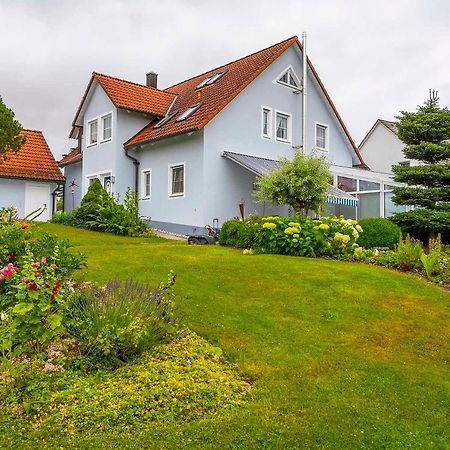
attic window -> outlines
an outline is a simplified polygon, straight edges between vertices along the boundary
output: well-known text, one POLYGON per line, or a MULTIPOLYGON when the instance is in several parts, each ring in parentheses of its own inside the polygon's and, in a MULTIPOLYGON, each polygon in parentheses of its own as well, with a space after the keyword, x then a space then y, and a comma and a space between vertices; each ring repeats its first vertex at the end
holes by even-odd
POLYGON ((197 87, 197 88, 201 88, 205 86, 210 85, 214 83, 222 77, 226 72, 227 71, 223 71, 208 77, 200 83, 197 87))
POLYGON ((168 115, 167 115, 157 123, 154 127, 155 128, 159 128, 166 124, 169 120, 175 116, 176 112, 173 112, 168 115))
POLYGON ((292 68, 288 68, 278 79, 277 82, 281 84, 292 88, 299 89, 301 85, 300 81, 299 80, 292 68))
POLYGON ((176 122, 180 122, 187 119, 188 118, 200 108, 201 104, 200 102, 199 104, 198 104, 191 106, 176 119, 176 122))

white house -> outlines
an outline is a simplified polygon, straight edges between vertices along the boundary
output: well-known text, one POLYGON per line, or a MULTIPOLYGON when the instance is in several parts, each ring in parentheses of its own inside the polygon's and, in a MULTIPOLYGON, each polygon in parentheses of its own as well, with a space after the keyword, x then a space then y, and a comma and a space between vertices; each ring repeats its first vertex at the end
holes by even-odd
POLYGON ((403 153, 405 145, 397 136, 397 128, 395 122, 378 119, 361 142, 359 149, 367 165, 372 170, 383 173, 392 174, 392 166, 401 164, 414 165, 418 163, 414 160, 406 159, 403 153))
POLYGON ((280 157, 292 157, 296 151, 321 154, 330 162, 334 186, 330 188, 327 205, 329 212, 354 217, 380 215, 383 205, 373 203, 373 192, 378 188, 378 197, 384 195, 386 180, 369 171, 309 58, 305 70, 308 89, 304 91, 302 46, 296 36, 277 44, 164 89, 157 89, 157 74, 148 73, 145 86, 94 72, 90 80, 74 119, 70 137, 78 139, 78 146, 59 162, 64 167, 67 180, 65 191, 65 209, 70 210, 78 205, 92 180, 99 178, 111 193, 122 198, 129 186, 138 192, 140 215, 150 217, 153 226, 179 233, 198 231, 215 219, 221 224, 228 219, 239 215, 243 206, 246 215, 253 212, 268 214, 280 210, 271 205, 255 202, 252 193, 256 176, 269 170, 280 157))
POLYGON ((33 130, 24 130, 20 133, 27 139, 17 153, 7 152, 6 159, 0 158, 0 207, 16 207, 20 218, 29 217, 41 221, 48 221, 55 209, 56 197, 64 185, 65 179, 55 160, 42 132, 33 130))

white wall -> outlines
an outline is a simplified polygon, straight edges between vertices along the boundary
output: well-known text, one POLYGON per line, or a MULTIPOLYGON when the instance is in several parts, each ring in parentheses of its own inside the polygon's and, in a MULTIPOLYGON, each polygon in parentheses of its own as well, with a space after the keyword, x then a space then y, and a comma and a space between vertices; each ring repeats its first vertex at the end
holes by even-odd
POLYGON ((396 165, 401 161, 406 161, 402 151, 405 145, 394 133, 381 123, 378 122, 371 134, 360 148, 360 150, 364 160, 371 170, 391 174, 392 172, 392 165, 396 165))
POLYGON ((0 207, 16 207, 18 210, 18 215, 20 219, 25 217, 27 208, 26 203, 27 200, 26 195, 26 184, 41 185, 48 187, 48 197, 46 202, 48 210, 48 217, 51 218, 52 210, 52 203, 53 199, 51 194, 57 186, 55 183, 42 181, 26 180, 22 180, 6 178, 0 178, 0 207))

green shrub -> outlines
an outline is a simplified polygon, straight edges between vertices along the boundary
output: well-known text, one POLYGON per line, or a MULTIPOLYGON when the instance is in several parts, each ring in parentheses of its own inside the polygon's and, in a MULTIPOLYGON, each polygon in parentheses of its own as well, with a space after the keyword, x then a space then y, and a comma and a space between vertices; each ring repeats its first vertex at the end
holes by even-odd
POLYGON ((124 282, 119 280, 112 280, 102 289, 91 287, 87 289, 78 290, 73 294, 67 316, 68 330, 69 334, 78 340, 81 352, 97 361, 113 366, 151 348, 166 338, 173 329, 175 322, 173 309, 174 305, 171 290, 175 277, 171 273, 168 283, 160 286, 152 291, 146 286, 130 279, 124 282))
POLYGON ((404 240, 402 237, 396 249, 396 253, 398 260, 398 269, 405 271, 409 271, 416 270, 421 268, 421 256, 423 253, 423 247, 421 242, 411 238, 410 239, 409 233, 404 240))
MULTIPOLYGON (((66 306, 66 288, 61 285, 56 273, 56 264, 48 262, 45 257, 37 259, 31 252, 21 258, 19 267, 11 263, 0 271, 0 279, 1 287, 5 294, 0 296, 0 310, 4 316, 2 322, 0 339, 2 353, 9 352, 17 346, 25 347, 29 344, 39 348, 49 343, 64 331, 62 323, 64 310, 66 306)), ((52 260, 58 262, 58 249, 56 247, 52 260)))
POLYGON ((380 218, 367 218, 359 221, 359 224, 362 228, 364 232, 359 236, 357 243, 364 248, 372 248, 381 247, 394 248, 399 242, 401 231, 399 227, 388 219, 380 218))
POLYGON ((232 219, 223 223, 222 227, 221 227, 218 240, 221 245, 233 246, 237 246, 237 238, 239 230, 243 227, 243 223, 237 219, 232 219))
POLYGON ((49 263, 56 263, 53 258, 56 247, 58 250, 58 259, 55 270, 56 274, 62 281, 69 278, 73 274, 75 270, 80 269, 85 263, 86 257, 80 253, 75 253, 71 251, 71 245, 67 239, 61 239, 54 235, 41 231, 35 227, 24 222, 15 221, 15 222, 6 223, 0 226, 0 268, 11 262, 20 266, 21 262, 21 258, 29 252, 33 253, 38 259, 45 257, 49 263))
POLYGON ((431 280, 436 277, 442 274, 446 271, 447 267, 447 260, 441 241, 441 237, 439 234, 436 239, 430 239, 428 247, 428 254, 422 253, 420 259, 428 279, 431 280))
POLYGON ((74 210, 70 213, 58 213, 53 216, 52 222, 56 223, 65 224, 88 229, 133 237, 143 235, 148 236, 150 227, 138 216, 137 198, 136 194, 130 189, 127 190, 123 205, 116 203, 114 199, 104 190, 99 180, 95 180, 91 185, 83 198, 79 208, 74 210))
POLYGON ((309 217, 302 218, 276 217, 248 220, 243 222, 236 220, 226 221, 219 236, 219 243, 223 245, 232 245, 237 247, 257 249, 263 252, 301 256, 316 256, 323 255, 334 256, 354 253, 357 246, 355 242, 362 230, 355 220, 331 217, 314 220, 309 217))

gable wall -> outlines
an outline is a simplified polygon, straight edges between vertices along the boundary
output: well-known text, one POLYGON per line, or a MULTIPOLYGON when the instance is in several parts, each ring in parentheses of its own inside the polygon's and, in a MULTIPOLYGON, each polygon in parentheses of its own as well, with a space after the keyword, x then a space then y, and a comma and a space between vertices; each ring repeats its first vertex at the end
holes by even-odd
MULTIPOLYGON (((238 205, 243 198, 246 205, 246 214, 255 211, 261 212, 263 205, 254 203, 251 193, 255 175, 243 174, 244 170, 232 162, 221 157, 223 150, 275 159, 282 157, 293 157, 295 150, 293 146, 301 146, 302 114, 302 94, 294 94, 292 90, 273 82, 290 64, 300 79, 302 75, 302 61, 294 47, 291 47, 245 89, 205 127, 204 191, 207 198, 205 214, 206 221, 218 216, 220 224, 228 218, 239 215, 238 205), (275 128, 272 129, 272 140, 261 138, 261 109, 263 105, 274 109, 272 120, 275 123, 275 110, 292 114, 292 143, 287 144, 278 142, 274 139, 275 128)), ((311 152, 315 144, 315 121, 329 125, 330 139, 330 152, 324 154, 331 163, 343 166, 352 166, 352 156, 340 130, 315 86, 309 76, 308 90, 307 153, 311 152)), ((270 209, 266 206, 265 213, 271 213, 270 209)))
POLYGON ((364 144, 360 149, 363 157, 366 163, 370 168, 372 170, 385 173, 392 173, 392 165, 396 165, 401 161, 406 161, 402 151, 405 145, 393 132, 388 129, 381 123, 377 123, 375 128, 364 144))

